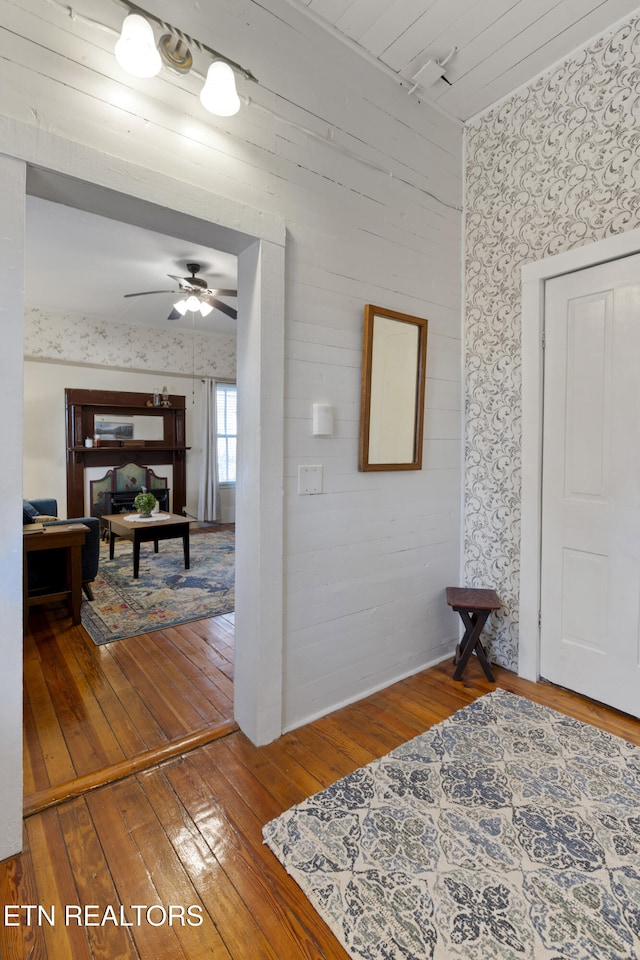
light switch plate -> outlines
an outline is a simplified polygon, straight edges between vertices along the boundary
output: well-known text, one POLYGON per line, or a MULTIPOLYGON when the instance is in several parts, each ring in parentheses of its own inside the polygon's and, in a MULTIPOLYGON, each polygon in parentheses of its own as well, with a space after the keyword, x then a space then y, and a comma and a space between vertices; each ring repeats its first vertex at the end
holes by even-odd
POLYGON ((323 479, 323 469, 322 465, 299 465, 298 470, 298 495, 313 495, 322 493, 323 479))

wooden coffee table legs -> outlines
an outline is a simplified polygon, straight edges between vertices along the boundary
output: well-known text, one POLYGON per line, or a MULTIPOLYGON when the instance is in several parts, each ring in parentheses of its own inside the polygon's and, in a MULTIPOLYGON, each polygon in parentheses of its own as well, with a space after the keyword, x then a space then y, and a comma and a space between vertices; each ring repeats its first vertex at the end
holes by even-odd
MULTIPOLYGON (((139 573, 140 546, 141 542, 148 542, 149 538, 140 536, 141 531, 133 530, 133 579, 138 579, 139 573)), ((182 533, 184 562, 184 569, 190 569, 190 550, 189 527, 186 527, 182 533)), ((158 553, 158 549, 159 538, 153 538, 154 548, 154 553, 158 553)), ((162 537, 159 539, 169 539, 169 537, 162 537)))

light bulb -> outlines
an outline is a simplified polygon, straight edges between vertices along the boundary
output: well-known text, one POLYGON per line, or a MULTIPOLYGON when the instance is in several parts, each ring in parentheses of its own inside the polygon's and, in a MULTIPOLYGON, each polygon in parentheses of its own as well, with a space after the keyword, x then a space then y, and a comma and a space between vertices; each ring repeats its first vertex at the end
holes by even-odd
POLYGON ((200 301, 198 297, 194 295, 190 295, 186 301, 186 309, 193 312, 198 311, 200 307, 200 301))
POLYGON ((174 308, 183 316, 186 314, 188 307, 187 300, 183 299, 174 304, 174 308))
POLYGON ((159 73, 162 65, 161 58, 156 46, 152 27, 145 18, 137 14, 130 14, 124 20, 120 37, 115 46, 115 55, 117 61, 123 69, 132 75, 141 78, 150 78, 159 73))
POLYGON ((205 317, 213 310, 213 307, 209 304, 201 300, 199 309, 202 316, 205 317))
POLYGON ((217 60, 212 63, 208 69, 205 83, 200 94, 201 103, 207 111, 219 116, 233 116, 240 110, 240 101, 236 90, 234 70, 224 61, 217 60))

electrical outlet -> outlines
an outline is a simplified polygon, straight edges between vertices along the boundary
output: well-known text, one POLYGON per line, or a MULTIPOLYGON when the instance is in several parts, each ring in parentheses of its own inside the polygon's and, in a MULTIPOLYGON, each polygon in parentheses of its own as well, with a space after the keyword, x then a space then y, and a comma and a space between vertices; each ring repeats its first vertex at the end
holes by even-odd
POLYGON ((308 495, 321 494, 323 483, 323 469, 322 465, 300 465, 298 468, 298 495, 308 495))

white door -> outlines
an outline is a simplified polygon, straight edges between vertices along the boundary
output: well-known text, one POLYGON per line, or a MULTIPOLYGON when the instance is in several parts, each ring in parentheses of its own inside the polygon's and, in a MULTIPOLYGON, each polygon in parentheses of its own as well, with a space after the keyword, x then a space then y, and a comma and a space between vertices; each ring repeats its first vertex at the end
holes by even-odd
POLYGON ((547 281, 545 305, 545 338, 541 606, 541 674, 544 678, 636 716, 640 716, 640 254, 547 281))

